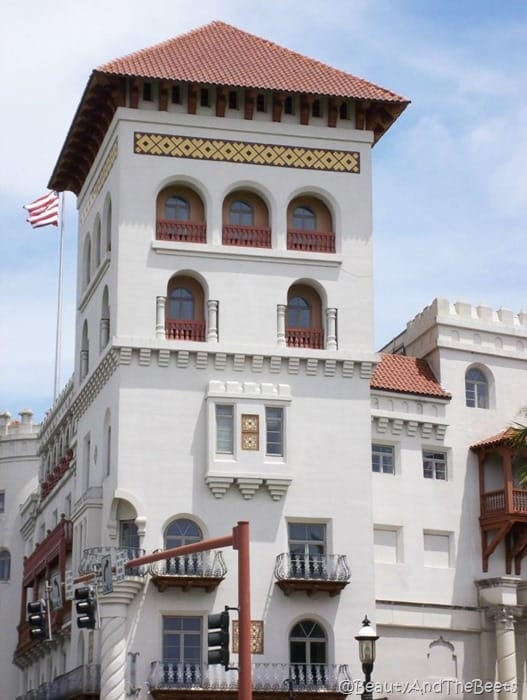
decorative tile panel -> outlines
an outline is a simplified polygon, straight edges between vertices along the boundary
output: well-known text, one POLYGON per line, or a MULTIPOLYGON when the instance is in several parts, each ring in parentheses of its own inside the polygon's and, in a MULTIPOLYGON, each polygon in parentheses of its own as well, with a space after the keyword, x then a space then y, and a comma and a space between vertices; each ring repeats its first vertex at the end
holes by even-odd
POLYGON ((360 153, 353 151, 326 149, 314 149, 281 145, 217 139, 200 138, 166 134, 134 132, 134 150, 135 154, 238 163, 243 164, 288 167, 297 169, 349 173, 360 173, 360 153))
POLYGON ((80 216, 81 223, 85 221, 97 196, 101 191, 106 181, 118 154, 118 142, 116 140, 111 147, 94 184, 89 194, 86 202, 81 211, 80 216))

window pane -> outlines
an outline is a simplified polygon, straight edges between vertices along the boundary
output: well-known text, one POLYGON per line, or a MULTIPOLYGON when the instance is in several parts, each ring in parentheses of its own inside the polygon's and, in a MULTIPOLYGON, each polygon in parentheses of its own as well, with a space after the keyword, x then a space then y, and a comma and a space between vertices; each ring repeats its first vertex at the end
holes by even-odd
POLYGON ((216 452, 220 453, 233 454, 233 407, 231 406, 216 405, 216 452))
POLYGON ((186 320, 194 320, 194 298, 192 293, 186 288, 180 287, 176 287, 170 292, 169 303, 169 319, 186 320))
POLYGON ((389 446, 374 444, 372 446, 372 471, 379 473, 387 473, 394 474, 394 450, 393 446, 389 446))
POLYGON ((182 197, 174 196, 168 198, 165 204, 165 218, 173 220, 186 221, 190 220, 190 207, 188 201, 182 197))
POLYGON ((446 453, 427 451, 423 451, 423 474, 425 478, 444 480, 447 480, 446 463, 446 453))
POLYGON ((249 226, 254 226, 254 217, 253 208, 248 203, 238 200, 232 203, 230 207, 229 218, 229 222, 234 225, 249 226))
POLYGON ((309 230, 316 230, 316 220, 314 212, 310 208, 301 206, 295 208, 293 212, 293 227, 298 229, 309 230))
POLYGON ((5 510, 5 491, 0 491, 0 513, 3 513, 5 510))
POLYGON ((295 296, 290 299, 287 308, 287 325, 292 328, 311 328, 311 307, 308 301, 302 297, 295 296))
POLYGON ((283 456, 283 408, 276 408, 266 407, 266 452, 268 455, 283 456))

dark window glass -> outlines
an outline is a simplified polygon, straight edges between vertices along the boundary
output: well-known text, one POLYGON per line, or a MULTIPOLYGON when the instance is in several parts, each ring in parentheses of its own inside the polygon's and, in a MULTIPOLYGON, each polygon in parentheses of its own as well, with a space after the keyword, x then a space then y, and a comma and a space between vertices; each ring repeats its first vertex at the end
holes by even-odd
POLYGON ((489 404, 488 397, 488 382, 486 377, 480 369, 476 368, 472 368, 467 371, 465 377, 465 381, 466 403, 467 407, 488 408, 489 404))
POLYGON ((171 196, 166 200, 165 207, 165 218, 173 220, 186 221, 190 220, 190 206, 187 200, 178 196, 171 196))
POLYGON ((290 298, 287 309, 287 325, 291 328, 311 328, 311 307, 308 301, 304 297, 297 296, 290 298))
POLYGON ((293 228, 305 230, 316 230, 316 218, 315 214, 311 208, 302 206, 294 208, 293 215, 293 228))
POLYGON ((187 289, 183 287, 176 287, 170 292, 169 301, 169 318, 175 320, 194 320, 194 298, 191 292, 187 289))
POLYGON ((229 223, 234 225, 247 226, 254 226, 254 214, 252 206, 245 202, 240 200, 236 200, 231 204, 229 212, 229 223))

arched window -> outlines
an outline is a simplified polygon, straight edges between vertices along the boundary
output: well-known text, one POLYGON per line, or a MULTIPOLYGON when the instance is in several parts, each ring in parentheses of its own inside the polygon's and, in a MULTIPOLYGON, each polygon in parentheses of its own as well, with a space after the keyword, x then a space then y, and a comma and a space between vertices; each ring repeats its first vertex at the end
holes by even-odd
POLYGON ((289 639, 290 655, 290 663, 292 667, 292 673, 297 685, 301 687, 308 685, 323 686, 326 678, 327 650, 327 641, 325 632, 319 623, 308 619, 299 622, 292 628, 289 639))
POLYGON ((83 290, 89 285, 91 278, 91 239, 89 233, 85 239, 84 245, 83 256, 83 290))
POLYGON ((195 306, 194 297, 191 291, 184 287, 174 287, 170 293, 169 300, 169 318, 176 320, 194 320, 195 306))
MULTIPOLYGON (((201 530, 196 523, 187 518, 180 518, 171 522, 168 526, 165 532, 165 549, 169 549, 201 541, 203 538, 201 530)), ((203 557, 201 552, 169 558, 166 562, 166 570, 167 574, 183 575, 200 575, 203 571, 203 557)))
POLYGON ((483 371, 474 367, 467 370, 465 377, 465 387, 466 407, 489 408, 489 392, 488 381, 483 371))
POLYGON ((0 580, 5 581, 10 580, 10 574, 11 556, 8 550, 5 549, 0 551, 0 580))
POLYGON ((232 202, 229 211, 229 223, 233 225, 246 226, 254 226, 254 211, 252 206, 246 202, 241 200, 236 200, 232 202))
POLYGON ((101 308, 101 314, 99 328, 99 349, 103 350, 109 342, 110 334, 110 321, 109 300, 108 287, 105 286, 102 299, 101 308))
POLYGON ((294 296, 289 299, 287 310, 287 326, 293 328, 311 328, 312 319, 311 306, 307 299, 301 296, 294 296))
POLYGON ((83 380, 89 372, 89 348, 88 325, 86 319, 83 325, 81 345, 80 362, 80 379, 83 380))
POLYGON ((170 196, 165 203, 165 218, 167 219, 181 221, 190 221, 190 204, 185 198, 178 196, 170 196))
POLYGON ((297 229, 313 231, 316 230, 316 217, 314 211, 310 208, 306 206, 298 206, 293 211, 293 228, 297 229))

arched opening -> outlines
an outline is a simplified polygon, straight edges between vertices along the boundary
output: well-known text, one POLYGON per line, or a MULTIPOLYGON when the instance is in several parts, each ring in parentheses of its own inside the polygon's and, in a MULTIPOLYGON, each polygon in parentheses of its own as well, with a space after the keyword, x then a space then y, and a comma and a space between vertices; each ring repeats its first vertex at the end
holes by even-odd
POLYGON ((89 346, 88 327, 87 320, 85 320, 83 325, 82 334, 81 344, 80 361, 80 377, 81 381, 85 378, 89 371, 89 346))
POLYGON ((105 215, 104 219, 105 239, 105 251, 110 253, 112 245, 112 224, 113 226, 112 217, 112 206, 111 201, 109 198, 107 201, 105 215))
POLYGON ((287 248, 293 250, 331 253, 335 253, 335 233, 334 233, 331 213, 325 203, 317 197, 309 195, 294 198, 289 204, 287 216, 288 221, 287 248))
POLYGON ((223 218, 222 241, 224 245, 265 248, 271 248, 271 231, 269 225, 269 215, 267 207, 262 198, 253 192, 242 190, 238 190, 226 196, 223 206, 223 218))
POLYGON ((327 636, 321 625, 312 620, 306 619, 295 624, 290 633, 289 642, 291 672, 295 683, 298 687, 313 686, 322 686, 326 683, 327 671, 327 636))
POLYGON ((101 259, 101 247, 102 243, 101 238, 101 223, 98 215, 95 224, 94 234, 95 256, 95 263, 96 269, 100 265, 101 259))
POLYGON ((104 349, 109 342, 110 334, 110 321, 109 298, 108 287, 104 287, 101 305, 101 311, 99 335, 100 344, 99 344, 100 350, 104 349))
MULTIPOLYGON (((165 549, 170 549, 201 541, 203 537, 202 531, 196 523, 188 518, 178 518, 169 523, 164 534, 164 541, 165 549)), ((166 573, 172 575, 203 575, 203 553, 197 552, 195 553, 173 557, 166 560, 166 573)))
POLYGON ((466 407, 481 408, 485 409, 489 408, 489 383, 487 377, 481 368, 473 366, 466 371, 465 378, 465 389, 466 407))
POLYGON ((83 290, 86 289, 90 282, 91 278, 91 239, 89 233, 85 238, 83 250, 82 273, 82 280, 83 290))
POLYGON ((180 241, 198 243, 206 243, 206 229, 204 204, 199 194, 189 187, 181 185, 173 185, 164 189, 158 196, 156 210, 156 236, 157 240, 180 241))
POLYGON ((289 287, 286 312, 286 345, 292 347, 300 347, 320 349, 324 347, 324 333, 322 325, 322 308, 320 297, 313 288, 305 284, 296 284, 289 287))
POLYGON ((198 281, 190 276, 182 275, 176 275, 168 282, 165 327, 166 337, 169 339, 199 341, 205 341, 204 291, 198 281))

